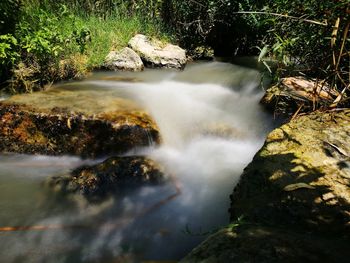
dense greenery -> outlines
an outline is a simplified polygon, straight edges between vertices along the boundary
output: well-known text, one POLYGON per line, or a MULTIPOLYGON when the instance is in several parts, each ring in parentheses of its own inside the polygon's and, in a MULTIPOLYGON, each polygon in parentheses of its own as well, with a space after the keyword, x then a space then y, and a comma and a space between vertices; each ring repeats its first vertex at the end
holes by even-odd
POLYGON ((201 43, 210 45, 214 48, 217 55, 233 56, 237 55, 260 54, 260 61, 275 59, 277 65, 277 69, 272 69, 265 63, 269 71, 275 70, 273 75, 277 78, 289 75, 298 75, 303 74, 313 77, 327 79, 331 85, 339 90, 345 91, 350 84, 349 73, 349 28, 350 0, 332 0, 328 1, 308 0, 220 0, 213 1, 207 0, 194 0, 176 1, 171 1, 172 15, 169 21, 175 27, 178 34, 188 47, 201 43))
POLYGON ((154 36, 166 38, 162 32, 160 24, 143 16, 138 12, 128 13, 128 4, 121 1, 71 1, 21 0, 23 1, 5 0, 0 7, 7 15, 1 18, 0 51, 1 86, 6 88, 12 92, 29 92, 41 88, 45 85, 58 80, 79 77, 85 74, 87 70, 100 67, 105 57, 111 49, 118 49, 127 45, 128 40, 136 33, 141 32, 154 36), (16 9, 10 8, 15 3, 16 9))
POLYGON ((260 54, 260 60, 264 62, 268 59, 276 61, 277 68, 273 69, 277 77, 288 75, 304 74, 315 77, 326 78, 335 87, 341 90, 349 85, 349 8, 350 0, 332 0, 328 1, 308 0, 189 0, 88 0, 84 1, 72 0, 3 0, 0 5, 0 10, 3 14, 0 20, 0 53, 1 81, 12 79, 9 83, 16 89, 33 90, 33 79, 39 86, 59 79, 79 76, 87 69, 98 67, 109 50, 125 46, 129 38, 137 31, 164 37, 164 28, 170 28, 180 43, 190 51, 199 46, 211 46, 217 55, 227 56, 260 54), (339 26, 335 30, 338 20, 339 26))

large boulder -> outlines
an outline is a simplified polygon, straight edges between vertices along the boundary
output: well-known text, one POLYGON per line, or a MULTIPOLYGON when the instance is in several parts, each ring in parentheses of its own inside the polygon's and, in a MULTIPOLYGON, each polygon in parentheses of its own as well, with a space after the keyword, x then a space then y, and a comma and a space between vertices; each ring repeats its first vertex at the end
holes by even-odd
POLYGON ((279 114, 287 114, 287 115, 295 113, 297 110, 306 112, 319 107, 331 105, 340 93, 334 90, 324 81, 313 79, 309 79, 302 76, 298 76, 296 77, 289 77, 281 79, 279 83, 266 90, 265 94, 261 100, 261 103, 268 109, 274 111, 279 114))
POLYGON ((184 68, 187 62, 185 50, 176 45, 168 44, 164 44, 157 40, 151 40, 146 36, 141 34, 137 34, 131 39, 128 44, 135 52, 139 54, 146 66, 154 67, 175 68, 184 68))
POLYGON ((115 70, 138 71, 142 71, 144 69, 144 65, 140 57, 136 52, 131 49, 127 47, 118 52, 116 51, 112 51, 106 56, 105 60, 104 67, 108 69, 115 70))
POLYGON ((350 241, 350 137, 348 129, 350 122, 350 109, 339 111, 317 112, 299 117, 275 130, 269 134, 264 145, 244 171, 231 197, 231 205, 230 209, 232 224, 211 236, 183 259, 180 263, 187 263, 266 262, 348 262, 350 255, 349 245, 350 241))
POLYGON ((94 157, 114 153, 122 153, 137 147, 147 146, 151 144, 160 142, 160 137, 157 125, 145 111, 132 101, 103 93, 86 90, 74 91, 67 89, 53 89, 43 92, 14 96, 9 99, 0 102, 0 152, 35 153, 54 155, 65 154, 79 155, 86 157, 94 157))
POLYGON ((52 177, 47 182, 48 185, 58 192, 67 193, 79 193, 90 199, 98 199, 116 191, 124 186, 131 187, 148 184, 158 184, 164 181, 164 177, 163 176, 164 172, 162 167, 154 161, 146 157, 140 156, 132 156, 128 157, 112 157, 97 165, 87 166, 80 167, 71 172, 71 174, 52 177))
POLYGON ((311 232, 350 238, 350 138, 349 134, 350 116, 350 109, 341 111, 317 112, 300 117, 280 127, 269 134, 264 145, 244 171, 242 176, 232 195, 231 214, 232 220, 244 214, 248 221, 261 223, 265 225, 275 225, 311 232))
POLYGON ((320 237, 304 232, 295 232, 275 227, 269 227, 257 225, 244 225, 242 226, 224 228, 207 238, 200 246, 196 248, 179 263, 220 263, 235 262, 239 263, 252 262, 256 263, 285 262, 332 262, 336 263, 347 262, 350 256, 349 244, 341 240, 330 237, 320 237))

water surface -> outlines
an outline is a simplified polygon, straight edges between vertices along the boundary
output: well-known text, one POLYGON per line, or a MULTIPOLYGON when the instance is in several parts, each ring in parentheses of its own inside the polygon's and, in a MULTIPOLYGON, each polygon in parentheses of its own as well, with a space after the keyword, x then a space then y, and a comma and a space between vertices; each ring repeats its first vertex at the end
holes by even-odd
MULTIPOLYGON (((140 73, 96 72, 84 81, 63 83, 52 88, 77 92, 90 92, 96 96, 106 96, 106 101, 114 97, 128 98, 143 106, 153 117, 159 126, 163 139, 163 146, 144 149, 135 149, 126 155, 147 154, 164 165, 170 178, 168 184, 152 187, 148 186, 124 191, 100 203, 90 204, 78 196, 68 198, 53 195, 42 185, 46 178, 67 172, 83 164, 92 164, 99 160, 84 160, 68 156, 58 157, 0 154, 0 227, 15 226, 29 226, 16 231, 0 232, 0 262, 140 262, 150 260, 179 260, 207 236, 201 234, 218 228, 228 223, 229 196, 243 169, 261 146, 266 134, 271 128, 271 117, 264 113, 258 103, 262 94, 259 71, 221 62, 209 62, 189 65, 184 71, 160 70, 146 70, 140 73)), ((92 101, 84 105, 90 110, 92 101)))

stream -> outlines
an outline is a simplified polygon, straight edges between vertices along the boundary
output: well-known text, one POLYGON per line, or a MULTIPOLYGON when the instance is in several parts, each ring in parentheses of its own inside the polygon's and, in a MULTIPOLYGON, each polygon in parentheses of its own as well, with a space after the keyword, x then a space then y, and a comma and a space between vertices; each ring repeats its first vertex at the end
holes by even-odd
POLYGON ((99 96, 113 96, 129 98, 139 103, 152 115, 159 127, 163 141, 162 145, 133 150, 125 155, 145 154, 162 164, 173 178, 163 185, 143 187, 125 191, 98 203, 90 203, 78 196, 67 199, 62 196, 53 196, 43 183, 49 177, 65 173, 83 164, 93 164, 103 160, 92 160, 69 156, 54 157, 37 155, 0 154, 0 228, 22 226, 18 231, 0 231, 0 262, 63 262, 68 263, 91 262, 134 262, 175 261, 182 258, 207 237, 206 233, 213 231, 229 223, 229 197, 243 170, 261 146, 267 134, 273 127, 271 116, 263 112, 258 103, 263 91, 260 86, 260 73, 254 69, 221 62, 202 62, 188 65, 184 71, 147 69, 141 73, 97 71, 83 81, 67 82, 55 85, 52 89, 82 90, 95 93, 99 96), (29 226, 49 226, 54 226, 47 229, 29 226))

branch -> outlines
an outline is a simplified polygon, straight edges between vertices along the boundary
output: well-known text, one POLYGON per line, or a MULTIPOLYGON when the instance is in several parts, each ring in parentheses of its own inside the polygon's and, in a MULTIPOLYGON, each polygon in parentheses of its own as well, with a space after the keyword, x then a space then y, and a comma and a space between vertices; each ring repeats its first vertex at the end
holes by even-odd
POLYGON ((275 13, 266 12, 258 11, 239 11, 237 12, 233 12, 233 14, 257 14, 270 15, 280 17, 288 18, 294 20, 302 21, 308 23, 324 26, 328 26, 328 23, 326 22, 321 22, 313 20, 305 19, 301 17, 298 17, 281 14, 275 13))

